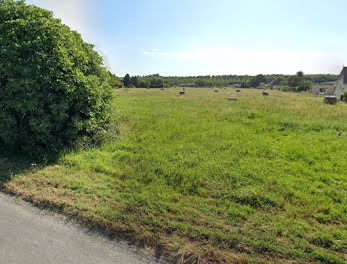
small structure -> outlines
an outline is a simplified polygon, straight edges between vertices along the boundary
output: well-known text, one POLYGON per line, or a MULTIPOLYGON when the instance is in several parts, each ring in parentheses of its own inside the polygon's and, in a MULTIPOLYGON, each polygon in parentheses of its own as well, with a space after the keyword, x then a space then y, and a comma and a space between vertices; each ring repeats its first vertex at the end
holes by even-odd
POLYGON ((269 94, 269 93, 264 91, 262 94, 264 95, 262 96, 268 96, 269 94))
POLYGON ((318 96, 333 95, 335 94, 336 87, 336 83, 335 82, 332 82, 328 83, 321 83, 313 84, 310 89, 309 92, 314 95, 318 96))
POLYGON ((334 95, 340 100, 343 100, 343 94, 346 89, 347 91, 347 67, 344 66, 338 78, 336 87, 334 95))
POLYGON ((257 87, 257 88, 265 90, 268 89, 268 84, 262 83, 257 87))
POLYGON ((278 87, 280 84, 280 80, 278 79, 276 79, 272 81, 267 84, 267 87, 272 90, 273 89, 276 87, 278 87))
POLYGON ((337 97, 335 96, 325 96, 324 101, 324 103, 329 104, 336 104, 337 102, 337 97))
POLYGON ((229 82, 227 86, 230 87, 238 88, 242 86, 244 83, 240 81, 232 81, 234 82, 229 82))
POLYGON ((242 90, 238 89, 237 88, 236 92, 240 92, 242 90))
POLYGON ((185 91, 181 91, 180 90, 179 95, 184 95, 185 93, 185 91))
POLYGON ((239 99, 235 97, 229 97, 228 100, 231 101, 237 101, 239 99))

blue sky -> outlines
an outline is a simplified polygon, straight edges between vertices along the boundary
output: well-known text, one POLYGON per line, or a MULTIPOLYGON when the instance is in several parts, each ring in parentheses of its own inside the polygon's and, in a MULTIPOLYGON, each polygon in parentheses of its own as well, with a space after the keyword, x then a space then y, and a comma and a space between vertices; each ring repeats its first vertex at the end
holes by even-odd
POLYGON ((343 64, 347 64, 347 47, 346 20, 347 0, 238 0, 107 0, 27 0, 26 2, 51 10, 66 24, 81 33, 85 40, 96 45, 96 49, 104 56, 106 66, 119 77, 129 73, 133 75, 143 75, 157 73, 164 75, 249 74, 249 75, 274 73, 293 74, 301 69, 306 73, 339 73, 343 64))

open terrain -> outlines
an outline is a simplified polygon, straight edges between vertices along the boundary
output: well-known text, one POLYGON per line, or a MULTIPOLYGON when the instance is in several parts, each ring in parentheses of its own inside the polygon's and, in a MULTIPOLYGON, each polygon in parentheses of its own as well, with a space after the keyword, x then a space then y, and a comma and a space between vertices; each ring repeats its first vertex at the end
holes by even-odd
POLYGON ((97 148, 81 150, 65 154, 54 164, 44 166, 21 160, 7 159, 0 160, 0 178, 4 189, 21 196, 39 205, 49 206, 74 216, 81 221, 134 241, 138 244, 183 263, 346 263, 347 249, 347 104, 327 105, 322 103, 323 99, 304 94, 270 91, 268 97, 262 96, 262 91, 247 89, 238 93, 233 89, 223 89, 216 93, 209 89, 187 89, 185 96, 178 96, 178 89, 141 89, 117 90, 115 102, 120 135, 97 148), (230 95, 240 98, 237 102, 226 100, 230 95))

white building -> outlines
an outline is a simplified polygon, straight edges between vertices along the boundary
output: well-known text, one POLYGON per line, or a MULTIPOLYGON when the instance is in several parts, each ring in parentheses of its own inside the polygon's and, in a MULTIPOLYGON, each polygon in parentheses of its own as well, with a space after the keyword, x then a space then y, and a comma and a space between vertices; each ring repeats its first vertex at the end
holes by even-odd
POLYGON ((336 83, 334 82, 330 83, 319 83, 313 84, 309 90, 310 93, 317 96, 331 95, 335 95, 336 87, 336 83))
POLYGON ((347 90, 347 67, 343 67, 343 68, 339 76, 336 84, 335 95, 339 100, 342 100, 344 90, 347 90))

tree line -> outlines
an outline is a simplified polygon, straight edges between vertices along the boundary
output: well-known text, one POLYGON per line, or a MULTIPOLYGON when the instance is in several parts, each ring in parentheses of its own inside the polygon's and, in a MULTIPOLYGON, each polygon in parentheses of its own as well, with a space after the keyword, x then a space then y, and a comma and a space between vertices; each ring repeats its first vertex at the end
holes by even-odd
POLYGON ((124 78, 118 77, 111 73, 109 73, 111 84, 114 88, 124 87, 143 88, 156 88, 182 86, 203 87, 216 87, 237 86, 243 88, 258 87, 262 85, 272 84, 282 90, 295 90, 299 91, 308 90, 312 83, 323 83, 335 81, 338 76, 330 74, 304 74, 301 70, 294 75, 271 74, 267 75, 259 74, 255 76, 245 75, 222 75, 214 76, 216 75, 196 76, 161 76, 158 74, 143 76, 131 76, 127 73, 124 78))

